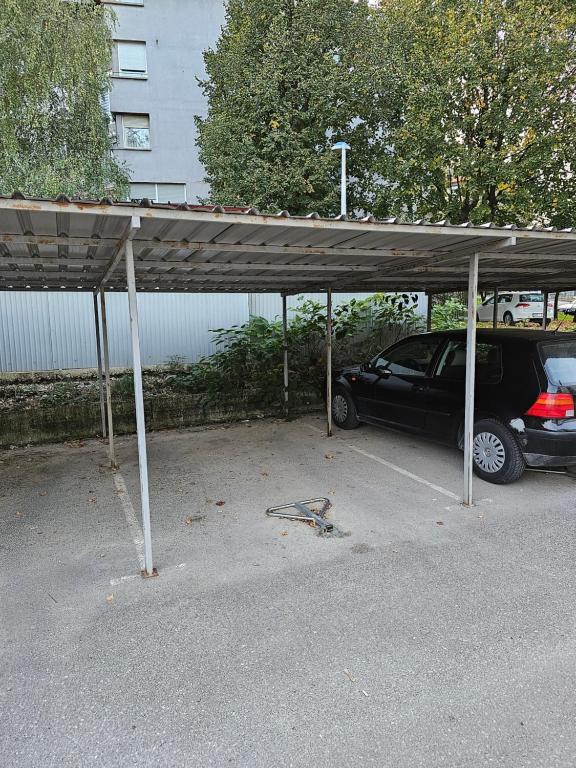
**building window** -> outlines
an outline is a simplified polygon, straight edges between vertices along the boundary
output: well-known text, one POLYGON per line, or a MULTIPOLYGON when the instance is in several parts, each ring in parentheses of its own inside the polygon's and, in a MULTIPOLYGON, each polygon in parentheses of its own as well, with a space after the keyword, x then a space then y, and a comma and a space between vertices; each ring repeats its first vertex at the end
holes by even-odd
POLYGON ((149 115, 145 114, 121 114, 116 116, 119 123, 119 132, 122 137, 122 148, 136 150, 150 150, 150 122, 149 115))
POLYGON ((135 182, 130 185, 130 199, 135 202, 138 202, 145 198, 158 203, 182 203, 187 202, 186 184, 180 183, 157 183, 135 182))
POLYGON ((147 66, 146 43, 137 41, 117 41, 115 47, 113 66, 113 74, 117 76, 143 79, 147 77, 147 66))

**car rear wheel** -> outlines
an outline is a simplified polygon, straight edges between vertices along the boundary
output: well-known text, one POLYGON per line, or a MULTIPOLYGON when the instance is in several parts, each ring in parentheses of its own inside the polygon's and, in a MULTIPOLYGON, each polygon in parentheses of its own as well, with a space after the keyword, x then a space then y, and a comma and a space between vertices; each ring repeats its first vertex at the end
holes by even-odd
POLYGON ((513 326, 514 324, 514 320, 513 316, 510 312, 506 312, 503 317, 503 321, 506 326, 513 326))
POLYGON ((526 466, 524 457, 516 439, 509 429, 495 419, 483 419, 476 423, 474 429, 473 462, 476 475, 489 482, 496 484, 508 484, 514 482, 520 478, 524 472, 526 466))
POLYGON ((348 391, 341 387, 337 387, 333 393, 331 406, 333 422, 342 429, 353 429, 359 426, 359 422, 355 405, 353 399, 348 391))

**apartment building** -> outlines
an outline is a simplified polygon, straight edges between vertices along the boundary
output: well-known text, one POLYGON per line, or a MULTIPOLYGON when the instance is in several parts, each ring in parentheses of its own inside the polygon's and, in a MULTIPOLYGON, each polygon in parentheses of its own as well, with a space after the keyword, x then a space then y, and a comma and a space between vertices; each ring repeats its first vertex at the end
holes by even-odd
POLYGON ((207 193, 203 169, 198 159, 194 115, 205 115, 206 104, 196 78, 204 76, 203 51, 215 43, 224 20, 224 0, 113 0, 104 3, 116 14, 115 42, 112 65, 112 87, 109 104, 115 156, 130 170, 131 183, 130 198, 136 200, 147 198, 158 202, 195 203, 207 193))

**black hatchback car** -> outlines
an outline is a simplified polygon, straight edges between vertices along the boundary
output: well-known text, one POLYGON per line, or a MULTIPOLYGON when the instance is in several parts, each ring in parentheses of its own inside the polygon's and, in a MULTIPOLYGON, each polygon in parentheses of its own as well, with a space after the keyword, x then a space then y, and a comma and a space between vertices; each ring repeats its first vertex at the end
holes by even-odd
MULTIPOLYGON (((576 334, 536 331, 480 330, 477 335, 474 464, 476 474, 489 482, 500 484, 511 483, 521 476, 526 466, 567 466, 576 464, 576 424, 574 398, 576 391, 576 334)), ((388 425, 427 435, 462 447, 463 439, 466 350, 466 331, 448 331, 411 336, 393 345, 368 363, 342 369, 335 379, 331 404, 334 423, 344 429, 356 428, 361 422, 388 425)))

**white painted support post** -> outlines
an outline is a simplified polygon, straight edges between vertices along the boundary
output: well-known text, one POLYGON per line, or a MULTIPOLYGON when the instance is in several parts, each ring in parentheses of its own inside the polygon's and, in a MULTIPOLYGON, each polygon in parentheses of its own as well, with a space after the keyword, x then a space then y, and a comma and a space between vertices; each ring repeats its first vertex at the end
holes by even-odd
POLYGON ((493 307, 493 329, 497 329, 498 319, 498 310, 499 292, 498 288, 494 288, 494 294, 493 298, 494 302, 493 307))
POLYGON ((144 536, 144 549, 145 575, 150 576, 154 575, 151 532, 146 435, 141 362, 137 298, 132 241, 128 239, 125 244, 125 254, 129 307, 132 345, 134 385, 140 482, 142 518, 142 524, 144 536))
POLYGON ((107 435, 106 412, 102 359, 101 336, 98 303, 98 297, 96 293, 93 296, 96 342, 98 377, 100 396, 100 405, 102 429, 102 435, 105 439, 107 435))
POLYGON ((327 377, 326 390, 327 400, 326 404, 327 408, 327 436, 332 437, 332 412, 331 408, 332 394, 332 288, 327 288, 327 311, 326 334, 326 371, 327 377))
POLYGON ((115 452, 112 404, 112 396, 110 370, 110 363, 106 302, 104 289, 100 289, 100 306, 102 322, 103 340, 104 373, 105 381, 106 400, 109 449, 109 457, 111 468, 117 468, 115 452))
POLYGON ((467 343, 466 352, 465 412, 464 437, 464 487, 463 502, 465 506, 473 506, 473 457, 474 423, 475 385, 476 351, 476 331, 478 271, 479 258, 477 253, 470 257, 468 292, 467 343))
POLYGON ((548 323, 548 303, 549 295, 548 291, 544 291, 543 311, 542 330, 546 331, 548 323))
POLYGON ((287 297, 283 294, 282 299, 283 336, 283 369, 284 391, 284 406, 285 416, 288 417, 289 413, 289 370, 288 347, 288 328, 287 305, 287 297))

